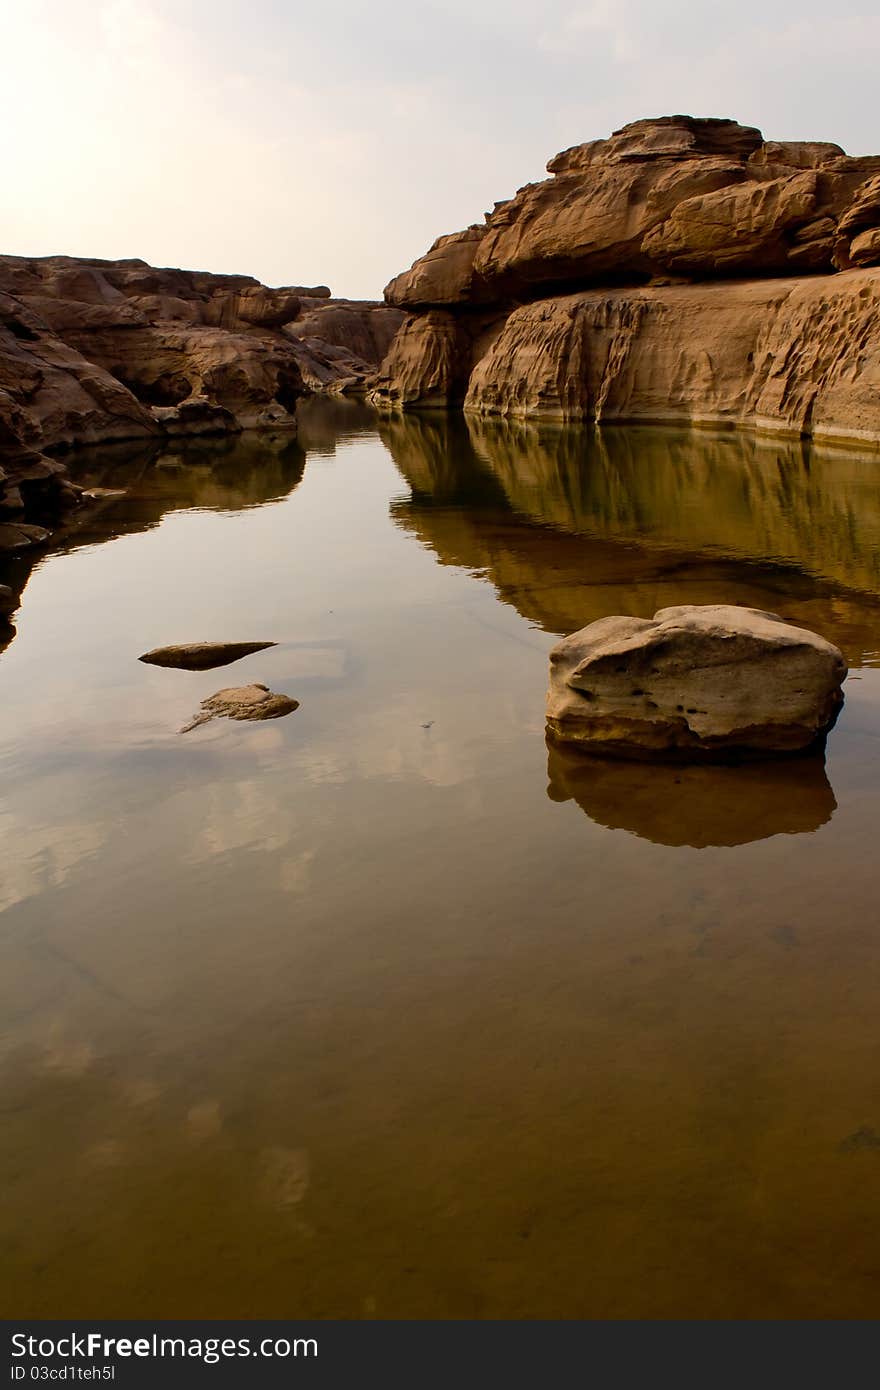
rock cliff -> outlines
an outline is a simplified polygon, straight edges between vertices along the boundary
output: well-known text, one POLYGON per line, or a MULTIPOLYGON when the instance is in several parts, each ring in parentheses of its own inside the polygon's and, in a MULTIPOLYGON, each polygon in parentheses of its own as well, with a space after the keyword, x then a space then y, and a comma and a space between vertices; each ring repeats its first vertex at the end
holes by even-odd
POLYGON ((78 497, 57 454, 74 446, 122 440, 233 433, 252 427, 293 430, 296 401, 307 393, 360 390, 384 357, 403 314, 385 305, 332 299, 327 287, 269 289, 250 277, 154 268, 141 261, 90 261, 61 256, 38 259, 0 256, 0 548, 17 549, 47 538, 42 526, 78 497))
POLYGON ((834 144, 765 141, 759 131, 727 120, 674 116, 635 122, 609 137, 567 150, 549 162, 550 179, 525 187, 486 216, 485 224, 439 239, 428 253, 386 287, 386 301, 409 312, 382 367, 373 398, 379 406, 411 408, 458 404, 475 413, 604 421, 641 419, 748 424, 777 432, 880 445, 880 156, 850 157, 834 144))

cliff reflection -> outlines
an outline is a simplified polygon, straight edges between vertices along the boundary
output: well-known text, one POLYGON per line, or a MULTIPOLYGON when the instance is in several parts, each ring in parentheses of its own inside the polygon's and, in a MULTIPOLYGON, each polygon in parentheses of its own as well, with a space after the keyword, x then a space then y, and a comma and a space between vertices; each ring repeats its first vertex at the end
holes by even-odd
POLYGON ((853 666, 880 662, 880 459, 809 448, 798 441, 767 441, 746 433, 641 428, 601 430, 449 417, 404 417, 381 422, 380 432, 413 494, 393 506, 394 520, 436 551, 441 562, 463 566, 490 578, 502 598, 547 632, 566 633, 612 611, 648 616, 668 604, 730 602, 768 608, 820 631, 841 646, 853 666))
POLYGON ((830 820, 837 804, 825 772, 824 757, 817 756, 739 765, 698 765, 647 764, 595 758, 548 740, 548 797, 557 803, 573 800, 591 820, 610 829, 623 829, 657 844, 700 848, 737 846, 781 834, 797 834, 814 831, 830 820))

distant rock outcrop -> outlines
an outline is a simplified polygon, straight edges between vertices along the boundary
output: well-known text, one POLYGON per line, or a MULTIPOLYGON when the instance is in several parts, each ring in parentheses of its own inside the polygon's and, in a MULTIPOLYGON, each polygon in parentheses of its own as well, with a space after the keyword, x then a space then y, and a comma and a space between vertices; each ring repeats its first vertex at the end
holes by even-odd
MULTIPOLYGON (((293 429, 296 400, 312 392, 361 391, 383 358, 403 315, 388 305, 332 299, 327 287, 269 289, 250 277, 154 268, 139 260, 93 261, 62 256, 34 259, 0 255, 0 521, 51 522, 52 515, 78 498, 56 453, 74 446, 140 438, 233 433, 249 428, 293 429)), ((27 530, 0 533, 0 548, 28 543, 27 530)))
POLYGON ((385 299, 410 313, 381 370, 374 400, 387 408, 461 404, 475 412, 577 419, 663 419, 741 422, 790 433, 861 442, 880 442, 880 156, 848 157, 837 144, 765 141, 758 130, 727 120, 674 116, 634 122, 610 137, 566 150, 547 164, 552 177, 495 206, 483 225, 438 239, 426 255, 388 285, 385 299))

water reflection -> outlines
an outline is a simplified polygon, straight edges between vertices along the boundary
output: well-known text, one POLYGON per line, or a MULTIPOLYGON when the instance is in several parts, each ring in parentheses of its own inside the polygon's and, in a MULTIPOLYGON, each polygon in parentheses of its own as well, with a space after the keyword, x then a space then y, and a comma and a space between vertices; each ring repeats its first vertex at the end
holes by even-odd
POLYGON ((821 755, 742 765, 682 766, 596 758, 548 740, 548 798, 559 803, 573 800, 593 822, 611 829, 623 829, 657 844, 700 848, 743 845, 779 834, 798 834, 814 831, 829 821, 837 805, 821 755))
MULTIPOLYGON (((288 495, 302 480, 306 455, 301 442, 285 434, 182 441, 170 449, 146 441, 79 450, 68 462, 71 479, 84 489, 106 491, 107 496, 100 496, 57 519, 50 553, 63 553, 156 527, 168 513, 186 510, 236 511, 269 503, 288 495)), ((45 551, 0 556, 0 582, 12 588, 17 608, 34 568, 42 562, 45 551)), ((14 637, 16 628, 12 622, 0 617, 0 653, 14 637)))
POLYGON ((434 550, 443 563, 458 565, 490 578, 502 598, 544 631, 564 634, 613 611, 650 617, 658 608, 678 603, 737 603, 772 610, 819 631, 842 647, 852 666, 880 663, 880 459, 809 447, 799 441, 767 441, 746 433, 616 428, 601 430, 443 417, 402 418, 382 423, 381 433, 412 493, 393 504, 394 520, 434 550))

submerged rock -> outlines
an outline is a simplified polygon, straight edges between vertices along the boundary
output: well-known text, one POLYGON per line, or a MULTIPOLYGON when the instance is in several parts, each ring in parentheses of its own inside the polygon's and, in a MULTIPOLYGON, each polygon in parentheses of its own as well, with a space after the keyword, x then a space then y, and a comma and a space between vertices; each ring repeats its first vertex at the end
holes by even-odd
POLYGON ((140 656, 139 660, 148 664, 176 669, 195 670, 207 670, 232 663, 247 656, 274 646, 274 641, 242 643, 216 643, 204 642, 176 645, 154 649, 140 656))
POLYGON ((299 707, 299 702, 290 697, 272 692, 263 684, 254 684, 242 687, 223 689, 201 701, 201 712, 188 724, 181 729, 182 734, 216 718, 225 717, 236 720, 263 720, 283 717, 299 707))
POLYGON ((671 607, 659 610, 652 619, 617 616, 600 619, 563 640, 552 650, 547 709, 548 733, 596 752, 618 756, 699 759, 800 752, 819 742, 833 724, 842 703, 841 686, 847 670, 841 651, 818 635, 761 610, 723 605, 671 607))

